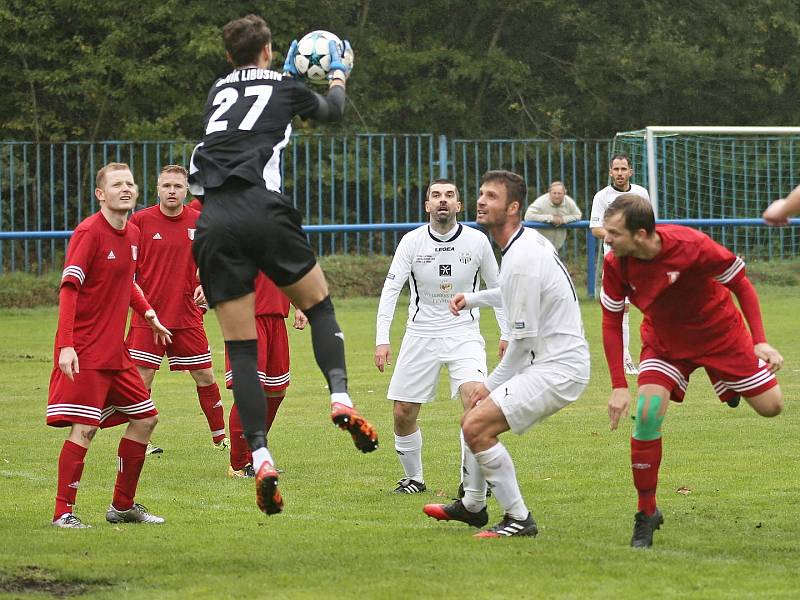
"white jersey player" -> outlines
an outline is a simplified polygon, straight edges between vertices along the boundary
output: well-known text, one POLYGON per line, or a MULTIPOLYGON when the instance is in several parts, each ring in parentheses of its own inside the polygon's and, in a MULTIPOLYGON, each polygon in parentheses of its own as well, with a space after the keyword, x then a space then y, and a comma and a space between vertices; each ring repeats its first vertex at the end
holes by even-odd
MULTIPOLYGON (((421 405, 435 399, 441 367, 446 366, 449 372, 451 397, 460 394, 464 401, 475 386, 484 380, 487 373, 485 346, 479 327, 479 313, 477 309, 457 315, 452 315, 447 305, 456 293, 479 290, 479 276, 488 287, 497 287, 498 264, 485 234, 456 222, 461 206, 456 186, 448 180, 436 179, 428 187, 425 207, 430 216, 430 223, 407 233, 399 243, 382 291, 377 315, 375 365, 382 373, 391 360, 390 329, 398 297, 408 280, 410 291, 407 326, 386 397, 394 402, 395 447, 405 475, 398 483, 395 493, 419 493, 426 489, 422 464, 422 434, 416 421, 421 405)), ((498 309, 495 316, 503 330, 502 311, 498 309)))
MULTIPOLYGON (((627 193, 632 193, 650 201, 649 193, 644 187, 631 183, 630 179, 634 173, 630 165, 630 158, 623 153, 613 155, 610 163, 609 174, 612 180, 612 184, 607 186, 596 193, 593 199, 589 226, 594 237, 603 240, 606 234, 603 224, 605 212, 618 196, 627 193)), ((622 328, 623 336, 623 362, 626 374, 633 375, 638 374, 638 370, 631 356, 629 349, 630 334, 629 321, 629 303, 626 297, 622 328)), ((604 257, 610 250, 610 246, 603 241, 603 253, 604 257)))
POLYGON ((488 521, 485 490, 487 481, 504 512, 504 518, 495 527, 479 532, 476 537, 536 536, 537 526, 522 497, 510 455, 497 436, 509 430, 520 435, 537 423, 575 401, 585 389, 589 379, 589 352, 583 329, 579 304, 572 281, 552 245, 539 232, 522 227, 521 210, 527 191, 523 178, 509 171, 491 171, 483 175, 477 207, 477 222, 488 227, 493 238, 503 249, 499 288, 456 295, 449 306, 455 314, 481 306, 503 306, 509 328, 509 343, 501 362, 484 383, 476 386, 469 399, 470 406, 462 421, 462 433, 468 447, 464 472, 465 497, 450 504, 428 504, 423 508, 426 514, 440 520, 457 520, 482 528, 488 521))

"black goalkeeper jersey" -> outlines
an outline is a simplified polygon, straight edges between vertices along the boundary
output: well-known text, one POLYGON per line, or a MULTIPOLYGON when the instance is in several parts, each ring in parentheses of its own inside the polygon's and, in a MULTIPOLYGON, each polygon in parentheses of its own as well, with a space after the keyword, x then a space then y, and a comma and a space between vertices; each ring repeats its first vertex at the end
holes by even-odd
POLYGON ((236 70, 215 82, 211 89, 204 109, 202 141, 196 146, 192 154, 189 178, 191 191, 197 195, 203 194, 205 188, 216 188, 222 186, 228 178, 234 176, 278 192, 282 192, 281 169, 281 156, 290 139, 292 128, 291 123, 295 114, 305 119, 314 114, 323 98, 299 82, 276 71, 252 67, 236 70))

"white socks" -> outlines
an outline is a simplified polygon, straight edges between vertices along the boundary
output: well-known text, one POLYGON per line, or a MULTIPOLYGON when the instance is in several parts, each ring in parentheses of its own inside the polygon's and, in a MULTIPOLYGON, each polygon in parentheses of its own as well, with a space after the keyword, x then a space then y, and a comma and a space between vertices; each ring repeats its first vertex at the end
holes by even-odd
POLYGON ((274 466, 274 461, 266 446, 252 452, 253 460, 253 467, 256 474, 257 474, 262 465, 266 462, 274 466))
POLYGON ((523 520, 527 518, 529 511, 524 502, 516 478, 515 469, 509 453, 499 441, 495 446, 481 452, 475 453, 474 457, 480 465, 484 478, 492 488, 494 495, 506 514, 517 520, 523 520))
POLYGON ((352 401, 348 393, 344 392, 337 393, 331 393, 331 404, 338 403, 351 408, 353 407, 352 401))
POLYGON ((422 446, 422 436, 420 428, 408 436, 399 436, 395 434, 395 448, 399 459, 403 467, 406 478, 412 479, 420 483, 424 483, 421 452, 422 446))
POLYGON ((464 507, 471 512, 477 512, 486 506, 486 492, 487 486, 480 466, 474 455, 465 442, 462 431, 460 434, 462 453, 462 461, 461 470, 464 493, 462 500, 464 507))

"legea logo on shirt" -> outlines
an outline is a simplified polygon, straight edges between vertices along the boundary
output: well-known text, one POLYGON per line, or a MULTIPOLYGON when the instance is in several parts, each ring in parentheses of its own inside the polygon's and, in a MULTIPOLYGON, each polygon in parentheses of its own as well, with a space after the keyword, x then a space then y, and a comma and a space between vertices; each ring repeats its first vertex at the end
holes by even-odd
POLYGON ((516 321, 514 324, 514 329, 524 329, 525 327, 525 322, 523 321, 516 321))

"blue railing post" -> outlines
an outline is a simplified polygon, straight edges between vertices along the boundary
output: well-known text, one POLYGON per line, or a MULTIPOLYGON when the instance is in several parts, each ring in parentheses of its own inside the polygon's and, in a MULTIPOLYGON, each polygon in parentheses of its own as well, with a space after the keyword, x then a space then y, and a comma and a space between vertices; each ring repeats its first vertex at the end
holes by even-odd
POLYGON ((439 142, 438 161, 439 165, 439 179, 448 179, 448 146, 447 137, 444 135, 439 135, 439 142))
POLYGON ((587 233, 587 294, 589 298, 595 298, 596 261, 597 242, 590 229, 587 233))

